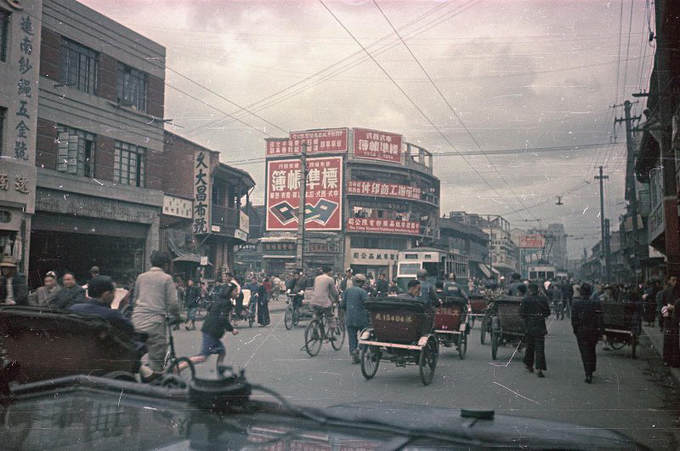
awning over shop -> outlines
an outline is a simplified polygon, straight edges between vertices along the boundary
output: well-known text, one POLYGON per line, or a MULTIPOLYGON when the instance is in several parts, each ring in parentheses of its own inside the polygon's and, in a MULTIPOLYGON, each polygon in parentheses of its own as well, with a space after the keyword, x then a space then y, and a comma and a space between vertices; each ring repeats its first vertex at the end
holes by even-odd
MULTIPOLYGON (((200 264, 201 260, 201 256, 197 254, 193 253, 188 253, 177 257, 173 259, 173 263, 191 263, 200 264)), ((210 266, 214 266, 209 261, 208 262, 209 267, 210 266)))
POLYGON ((486 277, 489 278, 491 277, 491 273, 490 269, 487 265, 480 263, 478 265, 479 268, 486 277))

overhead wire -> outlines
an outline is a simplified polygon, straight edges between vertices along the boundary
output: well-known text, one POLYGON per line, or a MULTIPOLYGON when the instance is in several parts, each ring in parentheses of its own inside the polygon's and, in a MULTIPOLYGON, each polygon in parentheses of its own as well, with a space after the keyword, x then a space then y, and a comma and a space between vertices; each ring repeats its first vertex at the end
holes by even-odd
MULTIPOLYGON (((323 0, 318 0, 321 5, 326 9, 331 16, 357 44, 371 59, 392 83, 411 104, 426 121, 435 129, 451 148, 455 149, 455 147, 448 137, 439 128, 417 103, 411 97, 394 79, 388 71, 384 67, 366 48, 337 16, 325 3, 323 0)), ((489 182, 465 156, 461 154, 460 156, 465 162, 493 192, 497 195, 498 199, 504 198, 489 182)))

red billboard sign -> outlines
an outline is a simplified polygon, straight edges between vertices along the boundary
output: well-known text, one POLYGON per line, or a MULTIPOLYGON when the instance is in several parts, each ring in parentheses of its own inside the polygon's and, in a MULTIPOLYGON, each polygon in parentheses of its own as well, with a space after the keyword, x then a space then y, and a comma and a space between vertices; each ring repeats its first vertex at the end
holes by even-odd
POLYGON ((401 221, 385 219, 361 218, 348 218, 347 223, 347 232, 389 233, 419 235, 420 233, 420 225, 418 222, 406 221, 401 221))
MULTIPOLYGON (((321 230, 334 231, 341 230, 342 206, 342 157, 319 157, 307 159, 308 171, 306 189, 305 228, 312 230, 321 230)), ((301 164, 299 159, 286 159, 267 161, 266 214, 266 231, 296 231, 298 226, 298 213, 300 197, 301 164)))
POLYGON ((421 188, 405 185, 363 181, 349 181, 347 187, 347 194, 354 194, 384 197, 421 200, 421 188))
POLYGON ((307 154, 322 153, 346 153, 348 149, 348 129, 344 128, 337 128, 335 129, 327 129, 303 131, 291 132, 288 138, 272 138, 266 140, 266 156, 300 155, 303 143, 307 143, 307 154))
POLYGON ((528 234, 520 237, 518 245, 519 248, 541 248, 545 247, 545 238, 540 234, 528 234))
POLYGON ((354 131, 354 153, 355 157, 400 163, 402 156, 402 136, 397 134, 386 132, 355 128, 354 131))

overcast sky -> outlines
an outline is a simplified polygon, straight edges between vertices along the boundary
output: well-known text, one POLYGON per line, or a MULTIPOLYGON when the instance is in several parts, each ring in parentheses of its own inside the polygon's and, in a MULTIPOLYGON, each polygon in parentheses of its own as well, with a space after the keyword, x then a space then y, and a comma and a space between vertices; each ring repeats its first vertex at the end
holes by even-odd
MULTIPOLYGON (((318 1, 202 1, 80 0, 87 5, 167 47, 166 117, 175 120, 170 130, 223 153, 222 161, 249 171, 258 184, 253 197, 260 204, 264 196, 264 163, 260 160, 264 155, 264 137, 287 135, 282 131, 343 126, 371 128, 395 132, 435 153, 447 153, 435 158, 435 174, 442 180, 442 214, 454 210, 504 215, 514 227, 525 228, 559 221, 566 225, 571 256, 579 256, 599 239, 599 190, 593 177, 600 163, 610 177, 606 185, 606 215, 617 229, 618 217, 626 206, 622 201, 625 170, 625 130, 616 127, 617 144, 610 144, 614 134, 612 106, 648 85, 654 49, 647 44, 648 23, 645 0, 626 1, 567 0, 523 1, 507 0, 427 1, 377 1, 468 129, 455 117, 371 0, 327 1, 327 6, 373 55, 455 147, 451 147, 318 1), (454 153, 477 151, 481 151, 587 145, 584 149, 466 157, 468 162, 454 153), (224 98, 248 108, 262 118, 239 110, 224 98), (178 73, 207 87, 210 92, 181 77, 178 73), (183 90, 202 101, 191 99, 171 87, 183 90), (557 195, 562 195, 563 206, 554 205, 557 195), (234 113, 242 122, 227 117, 224 113, 234 113)), ((635 105, 635 114, 644 106, 635 105)))

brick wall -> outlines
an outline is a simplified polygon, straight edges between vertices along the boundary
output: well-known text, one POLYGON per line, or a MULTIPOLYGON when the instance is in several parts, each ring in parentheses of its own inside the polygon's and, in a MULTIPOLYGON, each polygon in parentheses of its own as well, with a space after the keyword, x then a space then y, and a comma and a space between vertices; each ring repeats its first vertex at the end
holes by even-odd
POLYGON ((163 118, 164 110, 164 90, 165 86, 163 80, 157 77, 148 74, 147 79, 147 113, 159 118, 163 118))
POLYGON ((107 181, 113 181, 114 151, 115 153, 115 140, 109 137, 97 135, 96 140, 95 163, 95 178, 107 181))
POLYGON ((37 123, 36 152, 36 166, 51 169, 56 169, 56 164, 58 151, 56 123, 40 118, 38 118, 37 123))
POLYGON ((146 180, 145 187, 150 189, 163 190, 163 179, 166 174, 164 173, 165 169, 165 160, 163 152, 153 151, 149 149, 147 150, 145 167, 146 173, 146 180))
POLYGON ((171 133, 165 132, 164 137, 163 167, 162 174, 162 188, 167 194, 191 198, 193 197, 193 158, 194 150, 201 148, 171 133))
POLYGON ((42 29, 40 61, 40 67, 39 69, 40 75, 56 80, 60 80, 60 58, 61 36, 58 34, 44 27, 42 29))
POLYGON ((100 53, 99 58, 98 87, 97 93, 99 96, 111 101, 116 102, 117 100, 117 60, 108 55, 100 53))

